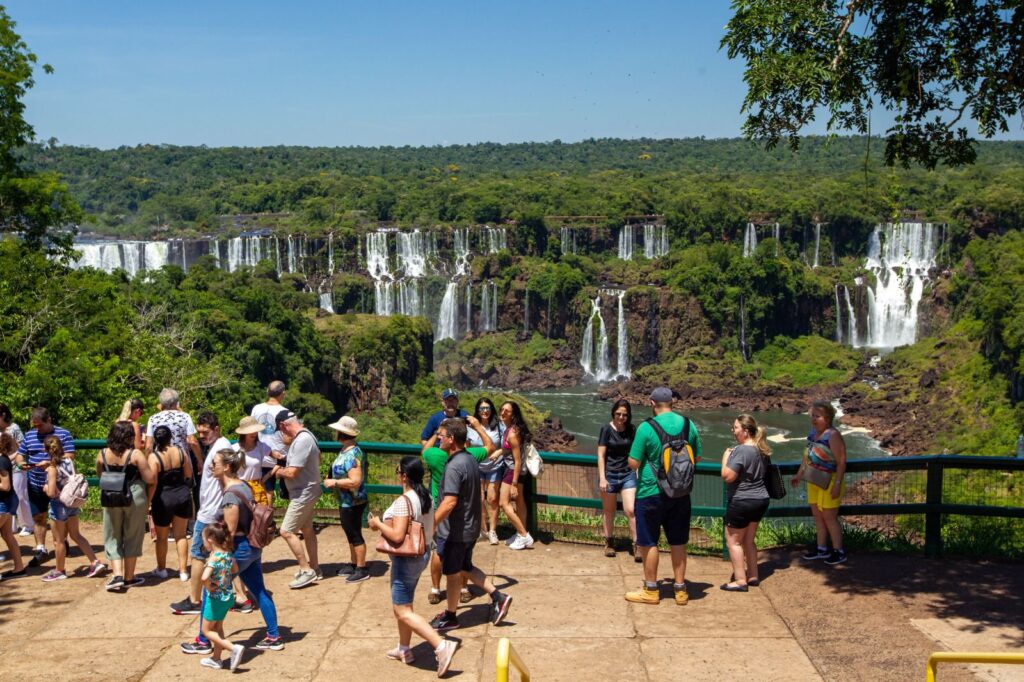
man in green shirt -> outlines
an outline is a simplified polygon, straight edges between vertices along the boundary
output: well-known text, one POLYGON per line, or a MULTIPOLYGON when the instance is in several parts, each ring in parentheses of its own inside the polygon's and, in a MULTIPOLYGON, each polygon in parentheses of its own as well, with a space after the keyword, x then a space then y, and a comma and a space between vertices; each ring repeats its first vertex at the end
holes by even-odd
MULTIPOLYGON (((642 589, 625 593, 625 599, 629 602, 659 604, 658 575, 659 556, 657 546, 662 528, 670 548, 674 579, 675 602, 683 606, 689 601, 685 586, 685 573, 691 514, 691 501, 689 495, 677 498, 668 497, 659 487, 656 475, 663 449, 659 435, 649 423, 643 422, 637 429, 628 460, 630 468, 637 472, 638 478, 635 508, 638 550, 642 554, 644 569, 644 584, 642 589)), ((650 399, 654 419, 667 434, 674 436, 680 434, 686 422, 683 417, 672 410, 673 394, 668 387, 660 387, 651 392, 650 399)), ((695 459, 701 455, 700 436, 691 419, 686 440, 693 447, 695 459)))

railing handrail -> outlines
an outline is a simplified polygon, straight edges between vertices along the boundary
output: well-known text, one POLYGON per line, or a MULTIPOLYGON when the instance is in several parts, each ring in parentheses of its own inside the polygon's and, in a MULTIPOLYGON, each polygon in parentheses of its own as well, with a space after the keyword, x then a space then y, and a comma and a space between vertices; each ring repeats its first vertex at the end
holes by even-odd
POLYGON ((964 652, 933 652, 928 659, 926 669, 926 682, 935 682, 937 673, 937 667, 939 663, 985 663, 1008 664, 1024 664, 1024 653, 964 652))
POLYGON ((510 665, 516 668, 520 675, 521 682, 529 682, 530 676, 528 669, 524 662, 512 646, 510 641, 506 636, 499 640, 496 657, 496 682, 509 682, 510 665))

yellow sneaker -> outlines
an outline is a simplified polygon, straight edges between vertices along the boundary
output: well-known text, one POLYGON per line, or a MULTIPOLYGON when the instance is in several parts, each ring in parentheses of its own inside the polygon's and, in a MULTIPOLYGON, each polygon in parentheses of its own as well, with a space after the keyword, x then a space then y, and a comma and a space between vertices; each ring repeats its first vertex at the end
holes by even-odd
POLYGON ((675 603, 678 605, 683 606, 688 604, 688 594, 685 587, 682 589, 678 589, 674 591, 675 599, 675 603))
POLYGON ((635 603, 656 604, 660 603, 660 597, 658 589, 650 590, 645 587, 647 586, 643 586, 635 591, 627 592, 624 596, 627 601, 635 603))

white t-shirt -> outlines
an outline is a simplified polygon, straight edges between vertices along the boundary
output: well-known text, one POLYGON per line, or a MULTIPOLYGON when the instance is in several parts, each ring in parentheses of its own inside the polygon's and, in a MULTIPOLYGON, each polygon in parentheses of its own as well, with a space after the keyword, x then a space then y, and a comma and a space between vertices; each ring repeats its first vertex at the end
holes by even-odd
POLYGON ((405 492, 402 496, 397 497, 383 514, 381 518, 386 521, 396 516, 405 516, 407 507, 402 499, 403 495, 409 503, 412 511, 413 520, 420 522, 423 525, 425 537, 429 543, 433 537, 433 515, 432 511, 424 516, 422 512, 419 496, 415 491, 410 490, 405 492))
MULTIPOLYGON (((260 442, 267 444, 271 450, 284 454, 287 450, 281 434, 276 428, 276 415, 281 411, 287 409, 283 406, 264 402, 254 406, 251 412, 251 416, 264 426, 264 430, 258 434, 260 442)), ((262 466, 272 467, 278 463, 269 453, 264 456, 262 466)))
MULTIPOLYGON (((268 457, 272 458, 270 454, 271 450, 270 446, 257 440, 255 447, 251 450, 244 452, 245 460, 243 467, 239 472, 239 479, 246 481, 261 479, 263 462, 268 457)), ((241 450, 237 443, 233 446, 236 451, 241 450)))
POLYGON ((204 462, 200 486, 199 510, 196 515, 196 519, 204 524, 208 524, 217 520, 221 507, 223 495, 223 490, 219 481, 212 475, 212 466, 215 454, 222 449, 233 449, 232 445, 228 439, 222 436, 213 443, 209 450, 204 462))

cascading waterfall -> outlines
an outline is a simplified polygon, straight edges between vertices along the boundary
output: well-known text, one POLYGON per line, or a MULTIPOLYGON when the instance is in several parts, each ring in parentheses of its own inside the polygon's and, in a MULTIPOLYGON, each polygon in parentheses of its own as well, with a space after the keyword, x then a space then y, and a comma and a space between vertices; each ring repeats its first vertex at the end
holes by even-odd
POLYGON ((274 239, 275 251, 276 272, 280 273, 282 272, 282 261, 280 244, 280 240, 276 237, 274 239))
POLYGON ((468 227, 454 230, 453 248, 454 252, 454 265, 455 269, 454 276, 458 277, 467 274, 470 254, 469 233, 468 227))
POLYGON ((621 290, 613 293, 617 298, 618 317, 617 318, 617 342, 616 353, 617 351, 616 376, 619 377, 630 378, 631 375, 629 366, 628 343, 628 331, 625 318, 624 309, 624 302, 625 290, 621 290))
POLYGON ((220 248, 220 243, 219 239, 215 239, 210 242, 210 253, 214 258, 218 268, 222 267, 221 265, 220 248))
POLYGON ((452 281, 447 284, 444 296, 442 300, 438 321, 436 336, 438 341, 449 339, 455 339, 458 332, 458 317, 457 310, 458 286, 457 282, 452 281))
POLYGON ((484 234, 486 238, 487 246, 487 253, 497 253, 502 250, 507 250, 507 232, 506 228, 494 228, 488 227, 484 229, 484 234))
POLYGON ((332 295, 331 291, 330 290, 324 291, 319 294, 319 307, 324 310, 332 314, 335 312, 333 308, 332 295))
MULTIPOLYGON (((850 298, 849 288, 844 286, 845 301, 847 310, 847 332, 846 336, 848 341, 852 347, 860 347, 857 325, 857 318, 855 310, 850 298)), ((863 280, 860 276, 855 279, 855 284, 859 287, 863 285, 863 280)))
POLYGON ((333 236, 333 232, 328 234, 328 275, 333 275, 335 271, 334 258, 333 236))
POLYGON ((665 225, 643 224, 644 236, 644 252, 645 258, 652 259, 661 257, 667 254, 668 250, 668 243, 665 225))
POLYGON ((394 282, 390 280, 379 280, 374 282, 374 294, 375 314, 381 316, 389 316, 395 313, 394 305, 393 288, 394 282))
POLYGON ((618 249, 618 257, 622 260, 632 260, 634 244, 634 228, 632 224, 626 224, 621 227, 619 234, 618 249))
MULTIPOLYGON (((366 237, 366 265, 368 273, 374 281, 374 306, 376 315, 391 315, 394 311, 392 293, 392 277, 389 266, 389 256, 386 232, 367 232, 366 237)), ((289 264, 291 264, 291 238, 289 235, 288 242, 289 264)))
POLYGON ((813 261, 812 268, 819 268, 820 239, 821 233, 821 223, 815 223, 815 242, 814 257, 813 261))
MULTIPOLYGON (((410 232, 397 232, 397 249, 398 269, 407 277, 419 278, 425 276, 427 271, 427 240, 425 234, 417 230, 410 232)), ((382 233, 386 238, 386 233, 382 233)))
POLYGON ((414 316, 422 315, 420 291, 420 280, 412 279, 410 280, 401 280, 398 282, 397 309, 397 313, 401 315, 414 316))
POLYGON ((748 258, 753 256, 757 246, 757 237, 755 225, 752 222, 747 224, 747 225, 744 237, 743 252, 743 257, 748 258))
POLYGON ((576 234, 573 228, 563 226, 560 229, 560 237, 561 253, 564 254, 572 253, 573 255, 577 255, 577 249, 576 234))
POLYGON ((496 284, 492 281, 481 283, 481 292, 480 315, 479 327, 480 331, 495 331, 497 324, 497 297, 496 284))
POLYGON ((609 348, 607 330, 600 309, 601 298, 591 299, 592 310, 585 327, 580 363, 584 371, 585 376, 597 381, 606 381, 612 378, 611 371, 609 367, 609 348), (594 320, 596 316, 599 327, 599 335, 595 358, 594 337, 594 320))
POLYGON ((466 286, 465 297, 465 332, 467 335, 471 333, 472 312, 471 301, 471 282, 467 282, 466 286))

